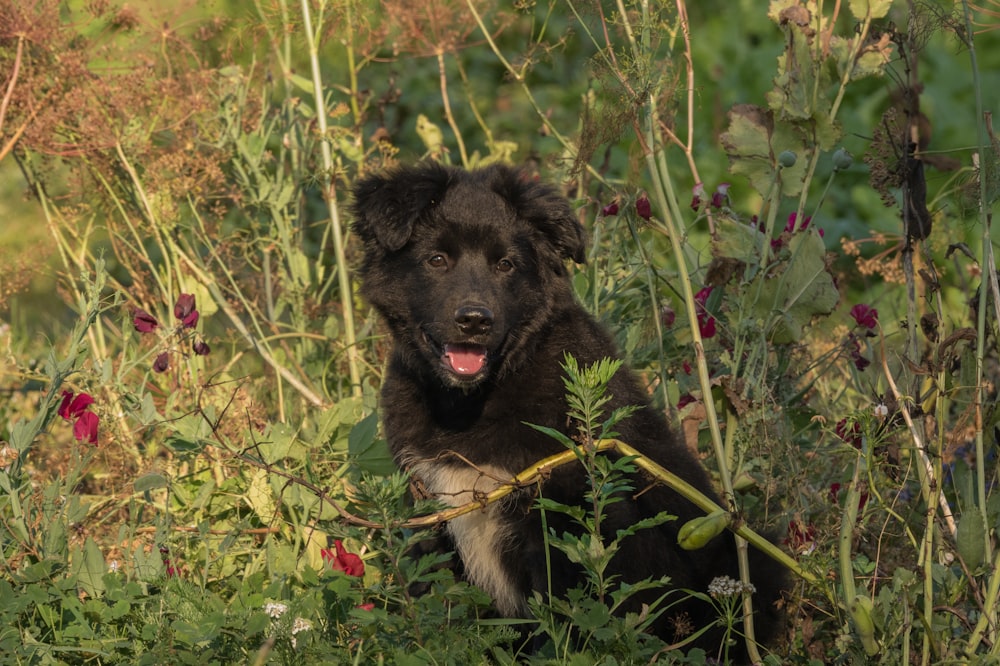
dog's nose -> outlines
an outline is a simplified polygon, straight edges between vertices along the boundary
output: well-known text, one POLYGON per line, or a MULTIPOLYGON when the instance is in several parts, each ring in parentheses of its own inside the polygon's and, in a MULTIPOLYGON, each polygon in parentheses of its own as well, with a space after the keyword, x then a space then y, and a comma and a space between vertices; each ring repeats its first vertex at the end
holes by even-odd
POLYGON ((458 327, 464 334, 473 335, 485 333, 489 331, 493 324, 494 316, 490 309, 481 305, 471 305, 458 308, 455 314, 455 320, 458 327))

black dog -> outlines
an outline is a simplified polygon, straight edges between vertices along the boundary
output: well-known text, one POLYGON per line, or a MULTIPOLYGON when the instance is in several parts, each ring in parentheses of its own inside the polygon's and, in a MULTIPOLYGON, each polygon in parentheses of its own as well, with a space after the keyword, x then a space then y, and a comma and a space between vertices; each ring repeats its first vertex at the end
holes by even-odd
MULTIPOLYGON (((554 189, 503 165, 470 171, 427 163, 361 179, 354 190, 355 231, 365 244, 362 293, 387 322, 395 342, 381 394, 385 433, 396 460, 440 500, 459 506, 491 490, 540 459, 566 450, 558 441, 523 424, 532 423, 576 435, 568 420, 561 364, 568 352, 584 366, 619 354, 610 338, 574 298, 565 261, 584 262, 584 234, 567 200, 554 189)), ((498 611, 507 616, 526 616, 531 593, 549 590, 543 529, 531 496, 525 493, 450 522, 446 529, 463 564, 467 579, 491 594, 498 611)), ((703 512, 668 488, 658 486, 610 506, 603 523, 607 535, 666 510, 680 518, 626 538, 607 571, 626 583, 669 575, 671 586, 706 593, 709 582, 720 575, 738 579, 734 540, 728 531, 694 552, 678 548, 677 528, 703 512)), ((704 468, 648 402, 648 396, 634 376, 623 368, 613 377, 608 390, 614 397, 606 409, 634 405, 642 407, 617 427, 620 438, 710 496, 716 497, 704 468)), ((757 636, 764 642, 773 636, 779 624, 775 605, 784 583, 780 565, 751 553, 757 636)), ((669 609, 652 628, 670 643, 718 618, 715 610, 707 603, 693 599, 669 609)), ((579 465, 567 465, 556 469, 542 487, 542 495, 565 504, 585 506, 586 478, 579 465)), ((551 587, 558 594, 580 583, 581 572, 558 552, 552 552, 551 587)), ((560 534, 575 527, 549 512, 549 528, 560 534)), ((704 635, 698 645, 718 651, 721 633, 704 635)), ((635 488, 646 489, 649 479, 636 478, 635 488)))

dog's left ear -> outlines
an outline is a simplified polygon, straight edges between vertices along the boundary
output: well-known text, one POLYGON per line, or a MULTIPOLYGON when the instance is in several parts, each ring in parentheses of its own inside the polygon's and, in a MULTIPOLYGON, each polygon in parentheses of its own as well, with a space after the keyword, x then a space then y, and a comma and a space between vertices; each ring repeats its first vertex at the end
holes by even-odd
POLYGON ((585 232, 575 216, 570 203, 555 187, 535 180, 526 173, 509 168, 503 167, 498 171, 499 178, 494 182, 494 190, 513 206, 521 218, 527 220, 537 228, 556 249, 561 259, 570 259, 579 264, 585 263, 585 232))
POLYGON ((361 179, 354 185, 352 210, 354 217, 353 229, 367 245, 375 243, 390 252, 397 252, 409 241, 415 224, 422 214, 442 199, 452 175, 446 167, 432 162, 427 162, 411 166, 401 167, 383 174, 367 176, 361 179))

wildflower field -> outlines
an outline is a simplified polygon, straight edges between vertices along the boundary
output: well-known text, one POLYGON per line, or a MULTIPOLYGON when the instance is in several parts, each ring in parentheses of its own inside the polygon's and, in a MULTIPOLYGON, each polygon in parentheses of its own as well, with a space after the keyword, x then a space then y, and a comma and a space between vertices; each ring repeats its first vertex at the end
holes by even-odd
MULTIPOLYGON (((615 335, 628 364, 642 374, 654 402, 704 460, 726 501, 725 522, 785 564, 792 584, 783 607, 787 623, 776 645, 750 647, 750 656, 769 664, 1000 664, 1000 493, 997 489, 1000 298, 991 221, 1000 188, 1000 145, 991 117, 1000 107, 1000 4, 995 0, 301 0, 130 2, 107 0, 0 0, 0 664, 224 664, 721 663, 727 656, 686 649, 684 631, 670 644, 642 632, 653 614, 615 616, 587 577, 568 599, 535 598, 531 623, 495 617, 486 594, 452 577, 443 555, 415 556, 411 545, 446 517, 435 503, 410 501, 408 480, 393 464, 379 427, 378 392, 388 343, 385 328, 357 293, 358 243, 350 231, 350 187, 359 175, 424 158, 469 167, 508 161, 562 187, 589 233, 588 263, 572 269, 576 295, 615 335), (522 650, 521 632, 534 632, 533 651, 522 650)), ((724 624, 735 625, 746 580, 719 579, 706 591, 724 624)), ((601 371, 575 373, 567 390, 583 394, 601 371)), ((600 560, 554 534, 589 567, 600 560)))

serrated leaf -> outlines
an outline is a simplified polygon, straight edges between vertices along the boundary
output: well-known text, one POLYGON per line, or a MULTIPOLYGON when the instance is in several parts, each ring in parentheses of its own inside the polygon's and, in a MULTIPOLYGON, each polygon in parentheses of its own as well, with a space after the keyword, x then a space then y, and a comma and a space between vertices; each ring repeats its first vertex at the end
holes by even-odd
POLYGON ((754 306, 755 316, 766 322, 769 340, 776 344, 785 344, 801 340, 805 328, 815 316, 832 312, 839 299, 839 294, 825 263, 825 247, 817 232, 807 231, 793 235, 789 243, 791 257, 783 267, 757 276, 745 293, 759 294, 754 306))
POLYGON ((970 569, 975 570, 985 562, 985 526, 981 515, 973 511, 968 511, 962 515, 956 530, 956 545, 959 553, 965 563, 970 569))

